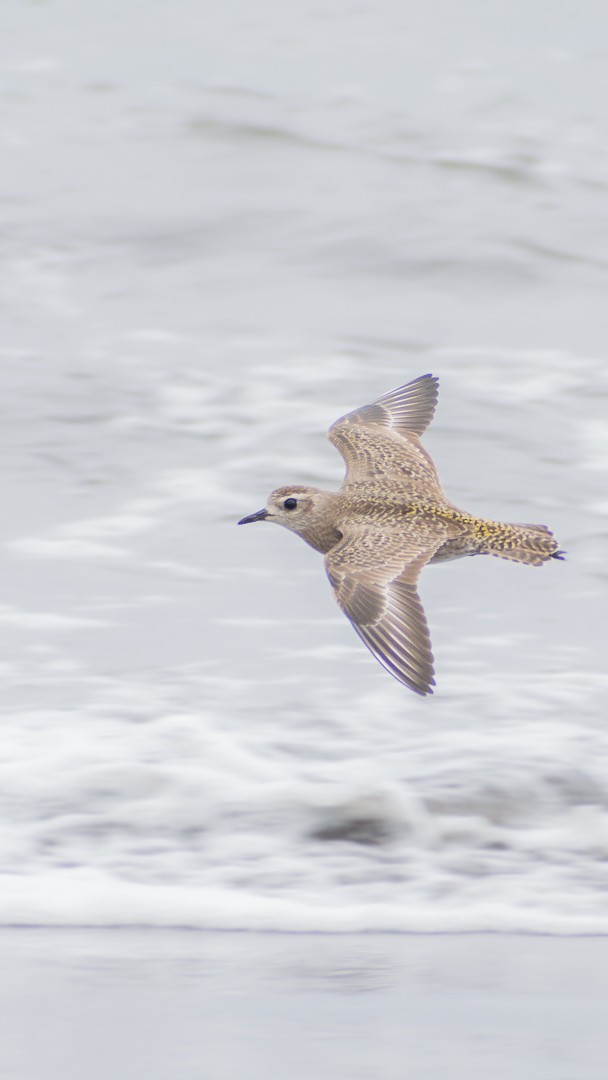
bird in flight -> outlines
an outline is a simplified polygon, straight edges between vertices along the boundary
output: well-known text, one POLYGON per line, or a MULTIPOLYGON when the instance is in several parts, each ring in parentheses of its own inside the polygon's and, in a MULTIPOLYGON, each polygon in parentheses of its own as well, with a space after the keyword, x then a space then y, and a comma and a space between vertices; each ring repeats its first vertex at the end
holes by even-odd
POLYGON ((549 529, 545 525, 511 524, 483 519, 457 508, 443 493, 433 461, 419 440, 433 418, 438 394, 438 378, 426 374, 335 421, 327 436, 344 458, 347 473, 339 491, 333 492, 300 485, 283 486, 271 492, 265 508, 240 520, 239 525, 263 520, 284 526, 325 556, 325 568, 338 604, 372 654, 396 679, 420 695, 430 694, 435 683, 430 637, 425 615, 417 590, 418 577, 426 565, 482 553, 533 566, 564 557, 549 529))

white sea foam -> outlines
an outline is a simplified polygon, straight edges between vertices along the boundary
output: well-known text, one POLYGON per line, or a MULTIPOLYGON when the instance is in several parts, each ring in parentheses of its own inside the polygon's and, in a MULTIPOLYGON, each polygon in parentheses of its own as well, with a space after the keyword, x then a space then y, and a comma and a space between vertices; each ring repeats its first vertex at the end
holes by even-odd
MULTIPOLYGON (((172 925, 319 930, 540 929, 553 932, 608 932, 604 896, 608 850, 608 736, 593 720, 596 700, 605 698, 607 680, 588 679, 586 689, 578 685, 576 717, 568 700, 571 678, 557 676, 553 702, 526 685, 514 696, 503 681, 483 726, 472 728, 455 702, 439 702, 434 735, 423 737, 429 721, 404 716, 403 703, 387 689, 353 705, 311 697, 273 716, 251 708, 262 691, 253 684, 215 681, 184 672, 176 685, 96 680, 93 702, 70 709, 24 710, 4 717, 7 750, 0 771, 4 823, 4 884, 0 900, 0 922, 21 924, 172 925), (168 702, 191 683, 209 701, 204 711, 175 711, 168 702), (237 717, 245 705, 245 726, 237 717)), ((37 681, 51 685, 42 668, 37 681)))

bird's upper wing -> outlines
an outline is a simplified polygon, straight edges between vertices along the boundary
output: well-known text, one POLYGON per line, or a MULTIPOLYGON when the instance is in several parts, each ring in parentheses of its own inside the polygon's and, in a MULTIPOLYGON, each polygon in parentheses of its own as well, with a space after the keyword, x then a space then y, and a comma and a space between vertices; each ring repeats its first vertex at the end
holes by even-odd
POLYGON ((365 425, 373 424, 392 429, 405 436, 413 434, 419 435, 423 434, 433 417, 438 397, 438 377, 427 374, 389 392, 372 402, 345 415, 337 423, 347 420, 350 424, 365 425))
POLYGON ((430 375, 425 375, 340 418, 330 427, 329 438, 343 456, 347 467, 345 485, 355 484, 377 476, 397 480, 408 494, 428 497, 443 496, 436 470, 431 458, 421 444, 419 438, 432 419, 438 395, 438 380, 430 375))
POLYGON ((448 523, 431 519, 409 528, 402 523, 393 526, 362 524, 349 525, 341 523, 344 538, 326 555, 325 566, 338 603, 370 651, 395 678, 421 695, 432 693, 434 669, 429 632, 423 608, 416 589, 417 579, 424 566, 455 528, 448 523))

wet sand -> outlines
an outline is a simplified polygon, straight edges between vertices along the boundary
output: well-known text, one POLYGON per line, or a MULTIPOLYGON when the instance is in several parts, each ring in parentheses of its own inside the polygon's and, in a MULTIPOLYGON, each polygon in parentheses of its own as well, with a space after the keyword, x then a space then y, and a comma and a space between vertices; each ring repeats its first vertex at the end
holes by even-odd
POLYGON ((2 977, 0 992, 4 1034, 0 1044, 0 1075, 11 1080, 68 1080, 145 1077, 149 1080, 271 1080, 309 1080, 312 1076, 330 1080, 491 1077, 497 1080, 600 1080, 605 1076, 608 1042, 605 1008, 608 991, 608 939, 511 935, 298 935, 177 931, 45 930, 1 931, 2 977))

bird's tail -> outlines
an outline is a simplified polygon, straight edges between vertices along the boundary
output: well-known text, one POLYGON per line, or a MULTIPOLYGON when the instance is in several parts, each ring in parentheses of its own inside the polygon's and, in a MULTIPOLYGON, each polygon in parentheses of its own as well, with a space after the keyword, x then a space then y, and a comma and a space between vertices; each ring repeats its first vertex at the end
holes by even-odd
POLYGON ((481 554, 488 554, 520 563, 535 566, 539 566, 550 559, 563 559, 565 554, 559 547, 551 531, 545 525, 537 525, 480 521, 477 531, 481 542, 479 550, 481 554))

